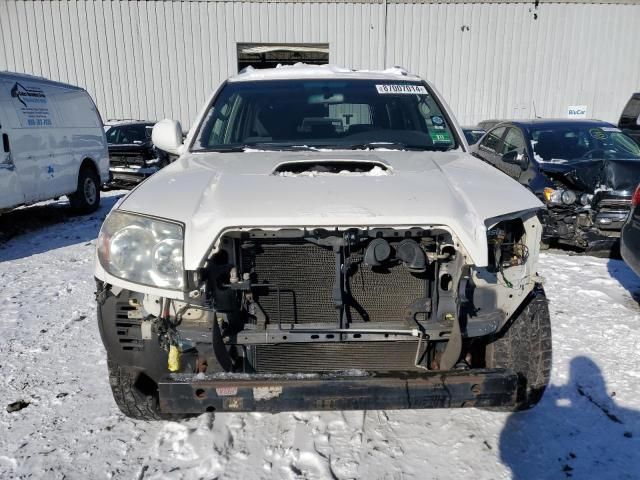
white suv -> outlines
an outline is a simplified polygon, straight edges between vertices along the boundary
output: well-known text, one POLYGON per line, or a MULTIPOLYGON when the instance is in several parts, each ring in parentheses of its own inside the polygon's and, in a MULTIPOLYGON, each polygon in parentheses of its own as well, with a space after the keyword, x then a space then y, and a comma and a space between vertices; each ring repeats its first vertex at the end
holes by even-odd
POLYGON ((247 70, 224 83, 209 100, 183 146, 180 124, 165 119, 154 127, 153 141, 159 148, 182 156, 129 194, 111 211, 100 232, 96 265, 98 314, 114 396, 122 411, 133 417, 147 418, 215 411, 258 411, 486 406, 514 409, 531 407, 538 401, 549 379, 551 355, 549 312, 536 272, 541 228, 536 214, 542 204, 518 183, 468 154, 462 131, 442 98, 430 84, 400 69, 377 72, 299 65, 268 70, 247 70))

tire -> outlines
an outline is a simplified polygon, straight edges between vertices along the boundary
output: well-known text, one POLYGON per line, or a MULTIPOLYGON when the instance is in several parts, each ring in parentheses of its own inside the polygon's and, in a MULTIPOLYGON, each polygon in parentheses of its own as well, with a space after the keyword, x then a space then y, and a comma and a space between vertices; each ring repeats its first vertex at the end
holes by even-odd
POLYGON ((81 168, 78 179, 78 184, 76 192, 68 196, 72 208, 76 213, 83 214, 93 213, 100 207, 100 179, 93 169, 85 166, 81 168))
POLYGON ((585 250, 585 254, 598 258, 602 258, 621 259, 620 250, 620 240, 616 238, 614 239, 610 239, 592 242, 588 244, 585 250))
POLYGON ((547 299, 542 288, 538 287, 530 296, 491 343, 487 345, 485 361, 488 368, 503 368, 510 369, 516 372, 518 376, 518 389, 516 403, 513 407, 500 408, 501 411, 517 411, 530 409, 540 401, 549 382, 552 363, 552 346, 550 318, 547 299))
POLYGON ((134 369, 122 366, 115 362, 108 360, 107 362, 109 375, 109 381, 114 399, 121 412, 127 416, 134 419, 151 421, 154 420, 161 420, 166 418, 159 411, 157 389, 154 385, 153 381, 140 372, 134 369), (141 390, 141 383, 145 387, 141 390))

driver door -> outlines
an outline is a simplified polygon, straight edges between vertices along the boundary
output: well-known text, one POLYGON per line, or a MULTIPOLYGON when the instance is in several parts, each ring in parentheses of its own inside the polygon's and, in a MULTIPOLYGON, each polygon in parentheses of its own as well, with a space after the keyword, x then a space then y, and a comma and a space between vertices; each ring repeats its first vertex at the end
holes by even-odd
POLYGON ((11 147, 10 130, 0 105, 0 210, 14 207, 19 205, 25 203, 25 198, 16 169, 11 152, 11 147))
POLYGON ((502 140, 506 127, 497 127, 487 133, 475 151, 475 155, 493 166, 498 167, 498 164, 500 153, 502 146, 502 140))

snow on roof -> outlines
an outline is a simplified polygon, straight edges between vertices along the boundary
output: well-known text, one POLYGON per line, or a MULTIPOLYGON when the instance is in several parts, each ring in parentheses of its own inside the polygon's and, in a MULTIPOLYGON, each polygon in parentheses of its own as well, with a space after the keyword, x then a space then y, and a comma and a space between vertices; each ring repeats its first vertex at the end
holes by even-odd
POLYGON ((109 119, 104 122, 104 126, 126 125, 127 124, 146 124, 153 125, 158 122, 152 120, 132 119, 109 119))
POLYGON ((256 46, 241 47, 239 53, 246 54, 259 54, 284 51, 291 52, 303 52, 307 53, 311 52, 316 53, 324 53, 329 54, 329 49, 324 47, 314 46, 297 46, 275 45, 260 45, 256 46))
POLYGON ((384 70, 355 70, 328 64, 326 65, 310 65, 302 63, 297 63, 293 65, 280 65, 276 68, 262 69, 257 69, 250 67, 243 69, 241 73, 229 79, 230 82, 287 79, 310 78, 325 78, 329 77, 340 78, 354 78, 384 80, 403 80, 420 81, 421 78, 400 67, 395 67, 384 70))

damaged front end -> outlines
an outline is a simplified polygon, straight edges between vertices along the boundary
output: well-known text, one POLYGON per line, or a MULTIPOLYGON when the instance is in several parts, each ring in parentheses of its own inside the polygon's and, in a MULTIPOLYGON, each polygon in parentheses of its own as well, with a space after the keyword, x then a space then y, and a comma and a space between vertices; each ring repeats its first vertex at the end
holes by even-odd
POLYGON ((446 227, 231 229, 222 234, 203 268, 185 274, 185 298, 171 298, 123 289, 98 280, 98 307, 101 333, 111 360, 137 368, 150 395, 159 392, 159 406, 163 413, 199 413, 207 411, 252 411, 489 406, 513 405, 517 388, 517 375, 511 370, 486 368, 484 347, 536 287, 535 264, 541 231, 535 212, 496 219, 487 223, 488 266, 479 268, 469 263, 467 253, 454 234, 446 227))
POLYGON ((107 186, 110 188, 132 188, 154 174, 169 163, 169 158, 167 153, 154 148, 152 144, 144 143, 146 144, 122 145, 109 145, 110 169, 110 178, 107 186))
POLYGON ((543 196, 548 208, 540 214, 544 227, 543 240, 548 242, 554 240, 589 249, 604 247, 609 248, 618 241, 622 227, 630 211, 632 194, 635 187, 640 181, 640 163, 636 160, 599 160, 581 162, 577 164, 549 164, 541 165, 541 169, 553 182, 553 187, 544 187, 543 196))

